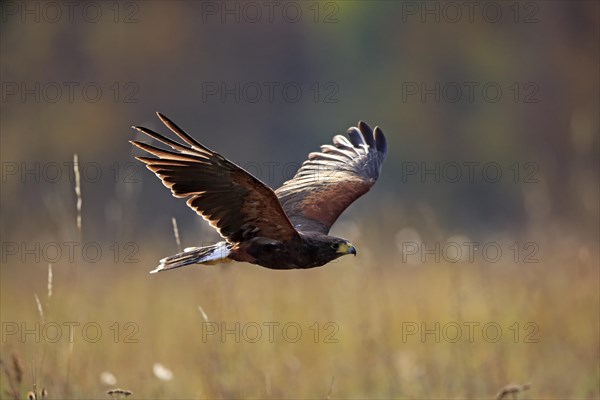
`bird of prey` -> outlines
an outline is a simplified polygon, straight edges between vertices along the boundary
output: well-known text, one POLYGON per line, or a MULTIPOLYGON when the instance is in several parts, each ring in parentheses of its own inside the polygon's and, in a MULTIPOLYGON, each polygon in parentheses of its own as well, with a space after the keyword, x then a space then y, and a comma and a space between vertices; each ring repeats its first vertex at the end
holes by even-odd
POLYGON ((378 179, 387 151, 386 139, 380 127, 373 129, 362 121, 347 130, 349 139, 341 135, 334 136, 332 145, 323 145, 320 152, 310 153, 293 178, 274 191, 245 170, 198 142, 162 114, 157 113, 160 119, 183 143, 177 142, 146 128, 134 126, 133 128, 171 148, 167 150, 133 140, 132 144, 156 157, 135 157, 158 176, 175 197, 187 199, 187 204, 214 227, 224 240, 213 245, 187 248, 181 253, 162 259, 152 273, 194 264, 212 264, 231 261, 248 262, 272 269, 301 269, 318 267, 347 254, 356 254, 356 249, 348 240, 328 235, 329 230, 341 213, 353 202, 368 191, 378 179))

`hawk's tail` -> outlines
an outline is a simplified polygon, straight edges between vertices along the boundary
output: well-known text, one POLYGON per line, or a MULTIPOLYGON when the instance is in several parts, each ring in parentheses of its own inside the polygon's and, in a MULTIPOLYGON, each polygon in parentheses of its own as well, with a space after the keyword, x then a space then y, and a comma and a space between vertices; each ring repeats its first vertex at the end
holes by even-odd
POLYGON ((184 249, 184 252, 161 259, 159 265, 149 273, 155 273, 180 267, 192 264, 202 264, 209 265, 221 262, 226 262, 230 260, 228 257, 232 246, 225 242, 220 242, 214 245, 201 247, 192 247, 184 249))

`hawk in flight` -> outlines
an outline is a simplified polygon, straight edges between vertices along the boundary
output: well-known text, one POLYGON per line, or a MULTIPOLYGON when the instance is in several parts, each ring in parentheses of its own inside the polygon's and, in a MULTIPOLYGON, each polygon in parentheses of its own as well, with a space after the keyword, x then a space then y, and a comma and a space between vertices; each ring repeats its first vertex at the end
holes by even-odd
POLYGON ((364 194, 375 184, 386 156, 387 146, 385 137, 379 126, 374 129, 362 121, 348 130, 348 138, 336 134, 331 145, 323 145, 320 152, 312 152, 293 178, 274 191, 242 168, 201 144, 163 115, 157 113, 160 119, 183 143, 177 142, 146 128, 134 126, 133 128, 171 148, 166 150, 133 140, 132 144, 156 157, 135 157, 158 176, 175 197, 187 199, 187 204, 214 227, 225 240, 210 246, 186 248, 184 252, 162 259, 153 273, 193 264, 212 264, 234 260, 252 263, 271 269, 317 268, 345 254, 356 254, 356 249, 348 240, 328 235, 329 230, 339 216, 351 203, 364 194))

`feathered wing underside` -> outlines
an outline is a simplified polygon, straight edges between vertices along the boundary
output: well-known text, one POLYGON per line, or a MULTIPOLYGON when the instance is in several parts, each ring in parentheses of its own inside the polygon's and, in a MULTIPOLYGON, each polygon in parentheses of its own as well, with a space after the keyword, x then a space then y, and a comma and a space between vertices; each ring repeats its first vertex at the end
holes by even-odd
POLYGON ((287 240, 298 234, 291 224, 272 190, 246 171, 196 141, 163 115, 157 114, 162 122, 183 141, 187 143, 187 146, 167 138, 147 128, 133 127, 139 131, 170 147, 175 151, 161 149, 135 140, 130 143, 159 158, 143 157, 136 157, 160 178, 165 186, 169 188, 175 197, 188 198, 187 204, 217 229, 221 236, 231 243, 241 242, 257 236, 262 236, 280 240, 287 240))
POLYGON ((285 183, 275 191, 285 212, 295 228, 300 231, 312 231, 326 234, 339 216, 348 206, 372 187, 380 174, 382 164, 386 156, 387 146, 385 136, 378 126, 374 131, 365 122, 359 122, 358 128, 353 127, 348 130, 349 139, 341 135, 336 135, 333 139, 333 145, 323 145, 320 152, 312 152, 293 178, 285 183))

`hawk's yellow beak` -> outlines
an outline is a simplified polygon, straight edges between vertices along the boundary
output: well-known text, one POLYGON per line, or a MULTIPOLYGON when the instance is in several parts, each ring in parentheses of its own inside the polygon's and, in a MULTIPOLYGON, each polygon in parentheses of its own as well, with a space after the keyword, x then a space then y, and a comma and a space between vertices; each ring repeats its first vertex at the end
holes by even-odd
POLYGON ((356 249, 351 243, 347 242, 349 243, 341 243, 337 251, 338 253, 347 254, 352 254, 356 256, 357 252, 356 253, 356 249))

